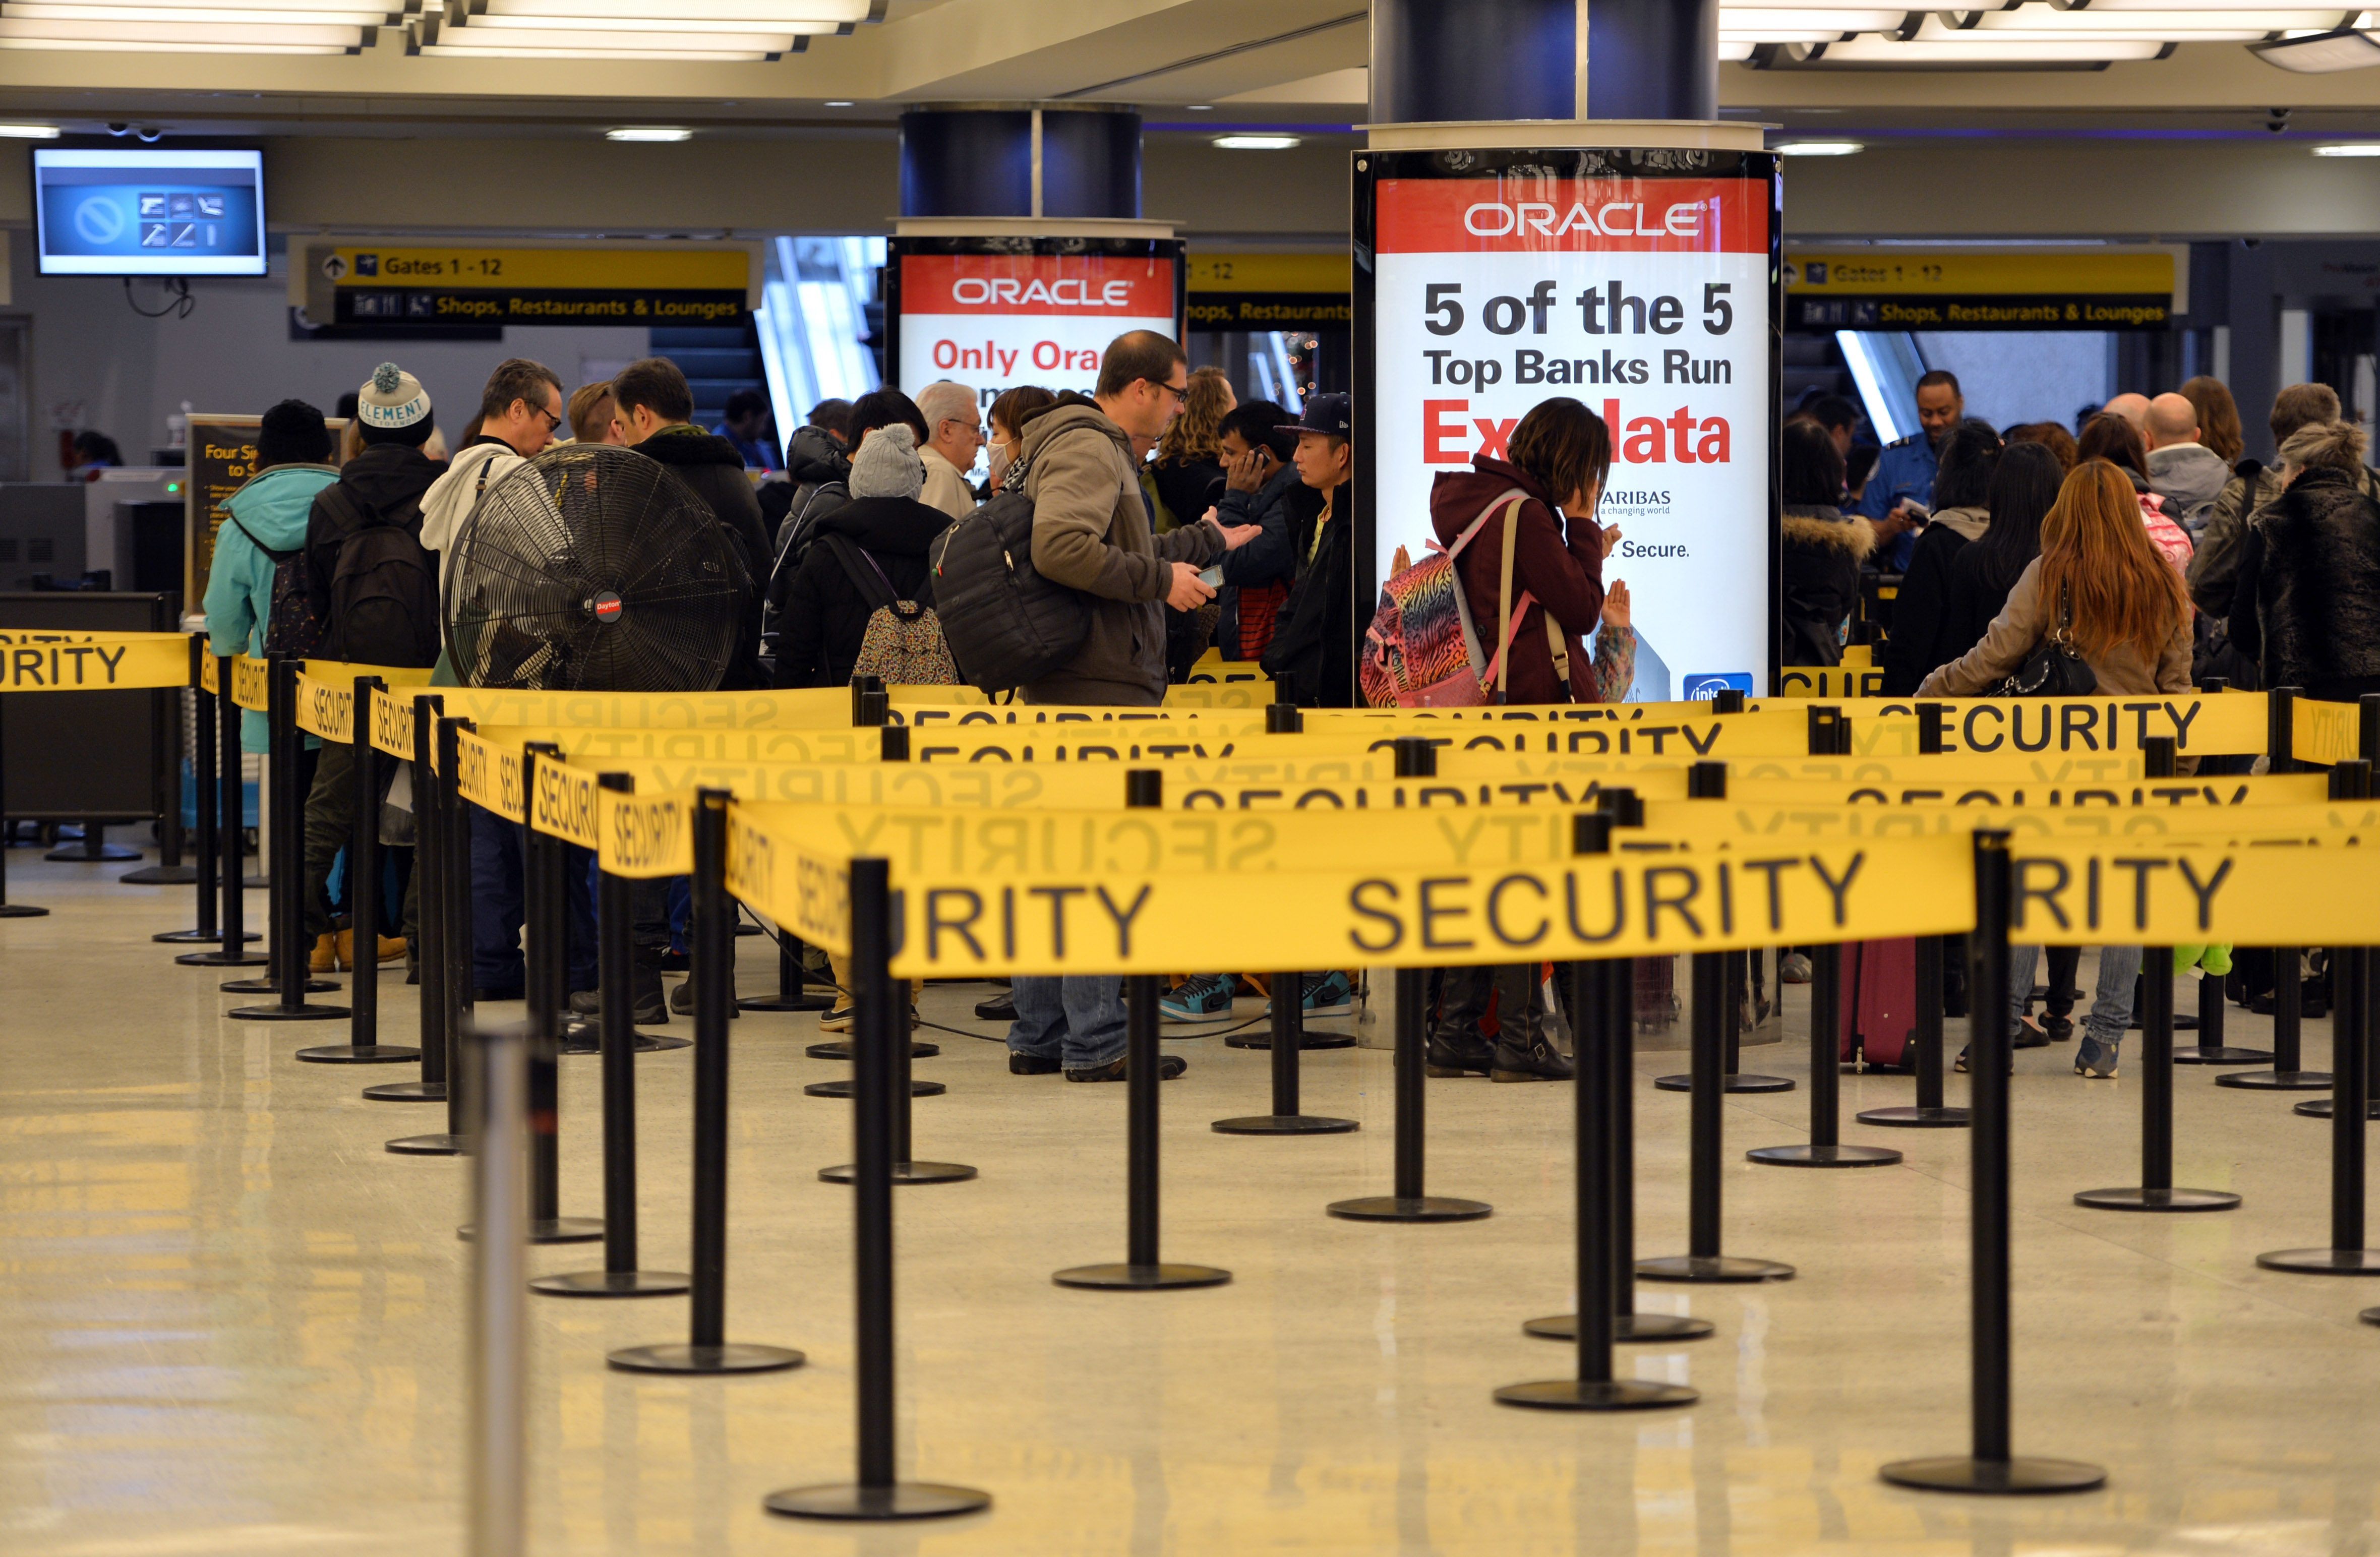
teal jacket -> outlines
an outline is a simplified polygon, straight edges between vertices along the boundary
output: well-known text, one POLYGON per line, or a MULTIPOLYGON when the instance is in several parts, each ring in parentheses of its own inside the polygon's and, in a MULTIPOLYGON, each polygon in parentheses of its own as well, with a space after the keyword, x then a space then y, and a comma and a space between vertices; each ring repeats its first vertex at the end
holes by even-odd
MULTIPOLYGON (((237 524, 225 520, 217 535, 203 605, 213 655, 263 654, 276 565, 258 546, 282 552, 303 551, 314 495, 338 480, 338 468, 333 465, 296 464, 269 467, 254 475, 224 503, 237 524)), ((267 720, 261 711, 242 711, 242 750, 260 753, 268 750, 267 720)), ((309 748, 320 745, 316 736, 305 736, 309 748)))

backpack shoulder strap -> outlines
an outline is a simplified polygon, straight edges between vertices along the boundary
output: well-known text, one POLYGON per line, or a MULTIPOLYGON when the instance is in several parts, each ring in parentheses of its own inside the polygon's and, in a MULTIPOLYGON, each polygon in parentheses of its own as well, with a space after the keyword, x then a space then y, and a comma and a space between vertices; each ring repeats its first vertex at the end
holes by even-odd
POLYGON ((897 593, 872 557, 846 537, 837 534, 826 534, 821 538, 871 612, 892 606, 898 599, 897 593))
POLYGON ((290 561, 300 553, 297 551, 279 551, 266 546, 235 516, 226 509, 225 514, 231 522, 260 553, 277 566, 290 561))
POLYGON ((1451 559, 1471 541, 1489 518, 1501 508, 1509 505, 1517 508, 1518 504, 1526 500, 1526 493, 1517 487, 1508 489, 1488 503, 1476 517, 1444 551, 1451 559))
POLYGON ((344 488, 344 483, 335 482, 321 489, 316 494, 316 499, 331 516, 339 528, 343 538, 377 521, 373 517, 368 517, 344 488))

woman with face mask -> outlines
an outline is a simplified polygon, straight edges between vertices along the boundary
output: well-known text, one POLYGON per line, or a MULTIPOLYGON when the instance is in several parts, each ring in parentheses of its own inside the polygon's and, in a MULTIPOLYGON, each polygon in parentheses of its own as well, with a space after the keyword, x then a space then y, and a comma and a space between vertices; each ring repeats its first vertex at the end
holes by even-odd
POLYGON ((1056 402, 1055 394, 1039 386, 1026 385, 1011 388, 996 397, 988 414, 990 434, 986 451, 990 465, 990 492, 995 493, 1002 490, 1007 469, 1013 463, 1021 443, 1020 423, 1030 414, 1056 402))

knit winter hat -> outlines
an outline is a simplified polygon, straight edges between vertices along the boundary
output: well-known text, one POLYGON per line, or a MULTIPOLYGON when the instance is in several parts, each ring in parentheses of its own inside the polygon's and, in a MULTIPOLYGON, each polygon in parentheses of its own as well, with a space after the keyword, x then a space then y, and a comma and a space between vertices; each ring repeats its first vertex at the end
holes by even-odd
POLYGON ((323 463, 330 458, 334 447, 321 411, 305 401, 289 398, 273 407, 262 415, 258 438, 258 467, 261 468, 288 464, 323 463))
POLYGON ((853 459, 849 488, 854 499, 873 497, 917 498, 923 488, 924 468, 917 453, 914 431, 905 424, 891 424, 869 432, 853 459))
POLYGON ((365 430, 388 431, 409 429, 427 420, 431 414, 431 398, 418 379, 386 361, 376 368, 370 379, 359 389, 358 417, 365 430))

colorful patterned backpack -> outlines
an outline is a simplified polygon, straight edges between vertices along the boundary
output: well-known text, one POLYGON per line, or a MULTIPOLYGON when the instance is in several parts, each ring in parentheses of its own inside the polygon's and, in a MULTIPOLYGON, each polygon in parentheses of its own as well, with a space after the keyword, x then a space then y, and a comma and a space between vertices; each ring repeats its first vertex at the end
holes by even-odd
POLYGON ((1368 705, 1376 707, 1475 706, 1502 700, 1506 648, 1534 597, 1525 590, 1517 602, 1511 602, 1518 512, 1527 494, 1514 487, 1494 499, 1449 547, 1429 541, 1431 555, 1390 578, 1383 587, 1378 610, 1366 634, 1358 669, 1360 686, 1368 705), (1460 553, 1500 507, 1505 515, 1499 601, 1500 614, 1511 604, 1493 660, 1484 654, 1454 565, 1460 553))
POLYGON ((872 555, 842 535, 831 534, 820 537, 871 610, 852 674, 880 675, 887 686, 956 685, 961 680, 935 609, 901 597, 872 555))

